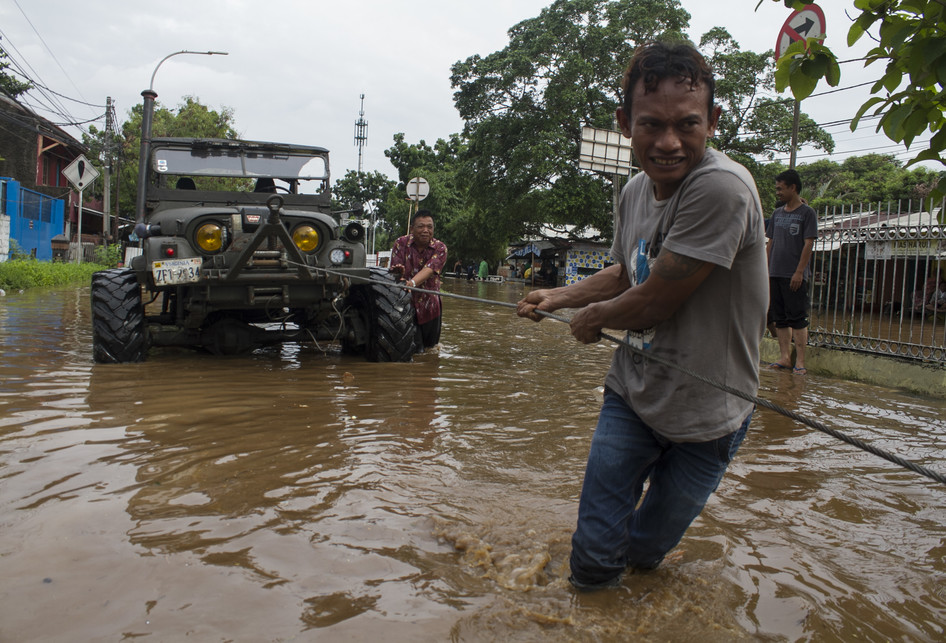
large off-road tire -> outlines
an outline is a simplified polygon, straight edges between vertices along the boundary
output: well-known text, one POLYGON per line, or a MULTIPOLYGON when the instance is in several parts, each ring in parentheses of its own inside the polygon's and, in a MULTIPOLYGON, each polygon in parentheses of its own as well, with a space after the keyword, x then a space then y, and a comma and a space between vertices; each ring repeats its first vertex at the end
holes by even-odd
POLYGON ((148 339, 140 286, 133 271, 126 269, 111 269, 94 273, 92 277, 91 293, 93 342, 93 360, 99 363, 123 363, 144 361, 148 350, 148 339))
POLYGON ((387 270, 380 268, 371 268, 371 280, 376 283, 353 286, 351 290, 351 301, 362 317, 368 329, 368 336, 364 348, 364 356, 368 361, 381 362, 408 362, 412 360, 416 327, 414 309, 410 292, 402 288, 395 287, 396 280, 387 270))

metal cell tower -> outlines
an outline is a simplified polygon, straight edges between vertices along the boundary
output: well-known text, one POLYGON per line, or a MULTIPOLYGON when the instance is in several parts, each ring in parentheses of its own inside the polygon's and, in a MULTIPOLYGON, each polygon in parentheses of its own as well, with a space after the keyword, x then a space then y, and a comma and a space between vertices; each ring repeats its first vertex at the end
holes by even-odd
POLYGON ((359 117, 355 124, 355 129, 354 142, 358 149, 358 168, 359 182, 360 184, 363 167, 363 149, 367 140, 367 128, 368 124, 364 117, 364 102, 365 94, 360 94, 361 104, 361 108, 359 112, 359 117))

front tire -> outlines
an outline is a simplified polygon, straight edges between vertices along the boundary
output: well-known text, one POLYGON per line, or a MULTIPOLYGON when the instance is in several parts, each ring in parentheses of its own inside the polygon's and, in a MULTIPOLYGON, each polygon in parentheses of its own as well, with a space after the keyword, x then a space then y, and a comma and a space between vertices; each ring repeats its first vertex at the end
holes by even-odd
POLYGON ((404 289, 396 287, 396 280, 387 270, 380 268, 370 268, 372 283, 351 287, 353 303, 368 329, 368 335, 364 350, 364 356, 370 362, 411 362, 414 351, 414 339, 416 328, 414 309, 410 293, 404 289))
POLYGON ((147 355, 148 343, 141 289, 134 272, 127 269, 111 269, 94 273, 92 277, 91 292, 93 344, 93 360, 98 363, 124 363, 144 361, 147 355))

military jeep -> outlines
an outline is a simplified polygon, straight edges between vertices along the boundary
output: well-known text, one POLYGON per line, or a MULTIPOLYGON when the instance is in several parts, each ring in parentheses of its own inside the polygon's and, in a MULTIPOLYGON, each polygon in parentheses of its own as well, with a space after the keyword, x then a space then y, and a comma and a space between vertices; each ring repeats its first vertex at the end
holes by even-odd
POLYGON ((143 205, 135 231, 141 242, 141 254, 130 261, 130 266, 95 273, 91 287, 94 361, 104 363, 144 361, 151 346, 193 347, 217 354, 234 354, 284 342, 339 343, 345 352, 361 354, 370 361, 410 361, 414 351, 414 314, 409 292, 395 286, 386 270, 366 267, 365 229, 358 220, 339 221, 330 211, 328 150, 318 147, 223 139, 152 138, 142 163, 139 200, 143 205))

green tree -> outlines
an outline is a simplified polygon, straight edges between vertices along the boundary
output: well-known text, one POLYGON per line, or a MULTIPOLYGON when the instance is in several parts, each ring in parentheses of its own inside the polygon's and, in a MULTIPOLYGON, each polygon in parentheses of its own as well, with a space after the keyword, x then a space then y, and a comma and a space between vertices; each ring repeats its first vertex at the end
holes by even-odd
POLYGON ((10 68, 10 63, 6 62, 8 58, 6 51, 0 45, 0 91, 14 98, 24 93, 33 87, 31 83, 27 81, 21 81, 6 70, 10 68))
POLYGON ((839 186, 846 190, 846 200, 853 202, 877 203, 899 198, 898 189, 902 184, 901 177, 903 173, 901 164, 894 156, 885 154, 870 154, 866 155, 846 158, 841 164, 842 171, 846 173, 850 178, 847 184, 839 186))
POLYGON ((455 134, 446 139, 438 139, 433 148, 422 139, 416 144, 407 144, 404 133, 398 133, 393 136, 394 144, 384 152, 398 173, 398 182, 395 188, 389 192, 387 203, 387 219, 385 228, 395 237, 407 233, 410 205, 405 187, 411 178, 421 177, 427 180, 430 187, 429 195, 420 203, 419 208, 431 210, 435 215, 436 235, 444 241, 445 222, 450 220, 463 205, 462 188, 456 180, 459 154, 463 144, 459 136, 455 134))
POLYGON ((468 176, 464 159, 468 153, 465 140, 455 133, 447 139, 439 139, 433 147, 422 140, 416 144, 407 143, 403 133, 394 135, 394 145, 384 152, 398 172, 399 184, 389 193, 386 226, 389 244, 397 237, 406 232, 410 203, 407 198, 406 184, 411 178, 419 176, 425 178, 431 187, 428 196, 418 204, 419 208, 428 209, 435 215, 436 236, 448 245, 450 266, 456 260, 470 261, 485 258, 492 264, 503 257, 509 237, 513 236, 503 219, 480 207, 470 196, 468 176))
POLYGON ((891 154, 869 154, 849 158, 840 163, 824 159, 797 167, 803 186, 802 194, 809 200, 810 205, 820 212, 826 207, 830 208, 860 204, 881 204, 881 208, 886 209, 889 202, 895 210, 897 202, 918 201, 929 197, 931 187, 940 177, 940 173, 925 167, 907 168, 891 154))
MULTIPOLYGON (((582 124, 612 129, 615 109, 623 100, 620 84, 625 66, 639 44, 656 38, 681 39, 690 17, 676 0, 558 0, 534 18, 521 22, 510 30, 508 46, 484 58, 476 55, 453 65, 451 79, 456 107, 466 122, 464 133, 470 141, 463 161, 472 200, 502 220, 515 222, 517 234, 536 233, 541 224, 576 225, 575 234, 593 227, 609 237, 612 223, 612 178, 588 174, 577 168, 582 124)), ((770 53, 743 52, 725 29, 715 28, 702 37, 701 47, 717 73, 717 101, 725 108, 713 145, 759 171, 764 167, 756 160, 790 152, 792 104, 774 98, 774 65, 770 53)), ((833 149, 833 139, 807 116, 802 116, 801 141, 829 152, 833 149)))
POLYGON ((849 169, 845 169, 837 162, 827 159, 821 159, 812 163, 800 164, 796 167, 802 182, 802 196, 808 200, 810 205, 821 213, 825 207, 846 206, 857 200, 855 196, 851 194, 851 184, 854 178, 849 169))
POLYGON ((345 210, 363 206, 373 211, 376 217, 383 219, 386 214, 386 202, 390 191, 396 187, 397 183, 378 171, 367 173, 350 170, 341 178, 336 180, 332 188, 332 210, 345 210))
POLYGON ((730 157, 745 166, 751 173, 755 181, 762 205, 763 213, 767 216, 774 210, 777 199, 775 193, 775 176, 788 168, 780 162, 762 163, 751 156, 732 153, 730 157))
MULTIPOLYGON (((197 97, 185 96, 183 102, 174 110, 166 108, 156 102, 152 125, 152 136, 157 137, 197 137, 234 139, 240 137, 234 126, 234 111, 226 106, 219 111, 212 110, 200 103, 197 97)), ((119 186, 117 212, 133 218, 134 213, 143 107, 139 104, 131 109, 113 146, 118 158, 115 179, 119 186)), ((103 166, 104 132, 91 126, 88 134, 83 134, 83 142, 90 150, 90 158, 100 171, 103 166)))
POLYGON ((870 154, 846 159, 841 164, 842 169, 853 177, 848 186, 851 201, 870 203, 882 202, 886 207, 886 202, 916 200, 928 196, 930 184, 936 180, 937 173, 927 168, 921 167, 906 169, 901 162, 891 155, 883 154, 870 154))
MULTIPOLYGON (((88 150, 86 156, 100 172, 104 172, 105 162, 105 134, 104 130, 99 130, 95 125, 89 124, 87 132, 82 132, 82 141, 88 150)), ((104 190, 104 179, 100 178, 94 182, 87 190, 86 195, 96 198, 102 198, 104 190)), ((115 149, 115 144, 113 141, 113 149, 115 149)))
MULTIPOLYGON (((865 67, 878 63, 885 64, 870 92, 874 95, 861 106, 851 124, 851 130, 855 129, 861 117, 868 113, 880 116, 877 128, 893 141, 903 143, 909 148, 916 138, 928 131, 932 136, 929 145, 918 151, 908 164, 930 160, 946 165, 943 154, 946 149, 946 13, 946 3, 942 0, 853 0, 852 24, 846 42, 850 47, 866 35, 877 42, 864 59, 865 67)), ((779 90, 789 87, 798 100, 810 94, 820 79, 825 78, 831 86, 839 83, 840 71, 835 54, 828 48, 818 44, 815 37, 805 42, 793 43, 779 61, 776 79, 779 90)), ((800 0, 777 0, 791 8, 800 8, 807 3, 800 0)))
POLYGON ((682 34, 690 17, 677 0, 556 0, 536 17, 523 21, 509 29, 509 44, 503 49, 485 57, 475 55, 453 65, 451 79, 455 104, 466 123, 464 133, 470 140, 464 163, 472 199, 493 217, 519 222, 528 228, 544 223, 573 224, 580 228, 611 229, 610 180, 583 175, 576 166, 582 125, 612 128, 614 110, 621 98, 620 81, 624 67, 638 44, 666 33, 682 34), (596 184, 596 189, 580 190, 576 186, 596 184))
MULTIPOLYGON (((776 155, 788 155, 791 150, 791 133, 793 126, 793 102, 774 98, 774 77, 775 65, 772 50, 761 53, 742 51, 726 30, 716 26, 701 37, 700 46, 716 76, 716 102, 723 108, 713 145, 731 156, 772 158, 776 155)), ((830 153, 834 148, 833 138, 806 114, 800 114, 798 145, 809 145, 830 153)))
MULTIPOLYGON (((335 181, 332 190, 332 209, 336 211, 349 210, 364 206, 364 214, 360 217, 377 223, 375 231, 368 234, 377 234, 373 240, 375 249, 384 250, 388 245, 388 236, 385 232, 388 206, 388 195, 398 184, 379 172, 368 173, 349 170, 342 178, 335 181), (383 234, 377 235, 379 227, 383 234)), ((372 240, 369 235, 368 246, 370 250, 372 240)))

